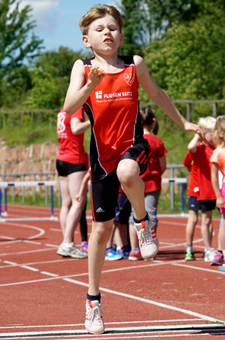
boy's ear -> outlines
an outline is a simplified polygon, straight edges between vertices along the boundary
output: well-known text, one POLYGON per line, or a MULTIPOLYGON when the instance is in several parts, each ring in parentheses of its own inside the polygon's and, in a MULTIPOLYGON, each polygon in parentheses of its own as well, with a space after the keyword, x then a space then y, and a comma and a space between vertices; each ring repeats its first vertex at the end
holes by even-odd
POLYGON ((83 35, 82 38, 83 42, 85 46, 85 47, 90 48, 91 46, 90 42, 89 44, 88 36, 87 35, 83 35))
POLYGON ((122 45, 123 44, 124 36, 121 32, 120 37, 120 45, 122 45))

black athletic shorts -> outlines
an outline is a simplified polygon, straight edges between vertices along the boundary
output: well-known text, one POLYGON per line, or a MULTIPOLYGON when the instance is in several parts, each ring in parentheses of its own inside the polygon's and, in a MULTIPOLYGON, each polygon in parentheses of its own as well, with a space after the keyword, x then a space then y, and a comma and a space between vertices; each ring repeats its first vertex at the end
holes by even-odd
POLYGON ((64 177, 66 177, 71 174, 77 172, 82 171, 86 171, 86 165, 84 164, 74 164, 63 161, 56 159, 56 168, 59 176, 64 177))
MULTIPOLYGON (((104 222, 115 218, 115 211, 117 203, 119 187, 120 185, 115 169, 104 178, 100 180, 95 181, 91 183, 92 212, 93 220, 97 222, 104 222)), ((140 167, 140 174, 143 174, 146 170, 150 157, 150 150, 149 146, 145 143, 136 144, 128 150, 122 155, 121 160, 126 159, 132 159, 138 163, 140 167)))
POLYGON ((205 212, 210 211, 215 209, 216 205, 216 200, 202 200, 198 201, 197 198, 198 197, 189 196, 188 199, 188 209, 191 210, 197 211, 200 210, 201 212, 205 212))

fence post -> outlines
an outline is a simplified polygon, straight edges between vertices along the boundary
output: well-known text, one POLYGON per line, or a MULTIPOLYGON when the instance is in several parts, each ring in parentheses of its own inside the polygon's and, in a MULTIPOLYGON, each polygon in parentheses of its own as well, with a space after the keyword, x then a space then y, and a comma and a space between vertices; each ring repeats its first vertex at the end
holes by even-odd
MULTIPOLYGON (((172 181, 170 184, 170 189, 171 203, 170 201, 171 205, 171 210, 175 209, 174 208, 174 184, 172 181)), ((171 178, 174 178, 174 169, 172 166, 171 171, 171 178)))
POLYGON ((189 123, 191 120, 191 103, 187 103, 186 112, 186 119, 189 123))
POLYGON ((216 119, 217 115, 217 104, 215 101, 213 104, 213 117, 215 117, 216 119))

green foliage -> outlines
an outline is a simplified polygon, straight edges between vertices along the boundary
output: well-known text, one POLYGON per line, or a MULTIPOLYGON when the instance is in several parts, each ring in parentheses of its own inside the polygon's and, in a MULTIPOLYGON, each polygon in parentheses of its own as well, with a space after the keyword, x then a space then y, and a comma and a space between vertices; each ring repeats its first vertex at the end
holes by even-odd
POLYGON ((33 66, 34 70, 31 74, 32 84, 32 88, 28 91, 26 99, 24 101, 24 105, 29 109, 50 109, 63 106, 64 100, 68 86, 70 77, 71 70, 74 63, 78 58, 83 58, 86 56, 81 52, 74 52, 67 48, 63 47, 59 47, 59 51, 50 51, 43 53, 37 58, 36 58, 33 66))
POLYGON ((141 1, 139 0, 132 1, 128 0, 122 0, 121 5, 118 6, 120 9, 124 23, 123 31, 124 39, 123 44, 119 50, 119 54, 124 55, 142 54, 142 49, 145 45, 142 38, 144 16, 144 12, 141 9, 141 1))
MULTIPOLYGON (((168 30, 161 42, 154 42, 145 49, 144 56, 146 63, 153 78, 159 86, 166 90, 171 97, 175 99, 220 99, 224 98, 225 79, 225 23, 223 18, 212 16, 206 16, 187 25, 182 24, 181 26, 174 25, 168 30)), ((146 102, 147 99, 142 90, 140 93, 142 101, 146 102)))
MULTIPOLYGON (((23 66, 24 61, 28 58, 34 58, 40 50, 42 41, 35 36, 32 29, 35 27, 35 22, 30 20, 31 6, 26 6, 20 11, 20 1, 12 0, 1 0, 0 5, 0 97, 1 107, 5 102, 3 92, 6 91, 4 88, 6 85, 8 92, 13 84, 13 79, 19 80, 23 83, 21 76, 17 77, 25 70, 23 66)), ((27 78, 25 78, 25 85, 27 81, 27 78)), ((13 95, 12 91, 11 95, 13 95)))

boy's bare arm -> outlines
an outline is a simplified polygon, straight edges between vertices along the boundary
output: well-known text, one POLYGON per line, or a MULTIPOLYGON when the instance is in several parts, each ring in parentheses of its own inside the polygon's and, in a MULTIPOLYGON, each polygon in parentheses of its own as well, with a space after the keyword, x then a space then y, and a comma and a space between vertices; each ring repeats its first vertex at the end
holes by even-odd
POLYGON ((80 109, 90 95, 94 88, 99 85, 104 76, 104 71, 96 67, 92 67, 92 68, 89 74, 89 78, 87 83, 85 85, 85 77, 84 68, 82 60, 77 60, 74 64, 71 74, 69 87, 68 88, 64 104, 64 109, 70 116, 79 109, 80 109))
POLYGON ((198 125, 187 122, 183 116, 179 112, 172 102, 168 95, 154 82, 149 73, 147 66, 142 57, 138 56, 134 56, 134 61, 135 63, 138 80, 140 84, 148 95, 150 99, 152 99, 159 108, 175 122, 185 131, 193 131, 197 133, 202 134, 200 127, 198 125))

